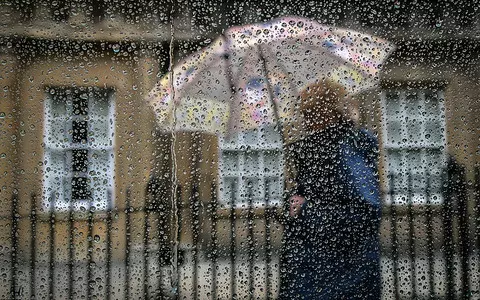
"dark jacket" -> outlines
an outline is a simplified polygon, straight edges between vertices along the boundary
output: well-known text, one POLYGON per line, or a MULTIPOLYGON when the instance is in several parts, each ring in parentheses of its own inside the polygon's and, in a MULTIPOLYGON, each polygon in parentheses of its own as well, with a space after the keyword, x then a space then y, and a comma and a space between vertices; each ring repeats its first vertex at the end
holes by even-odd
POLYGON ((377 166, 378 147, 376 139, 367 131, 357 129, 348 123, 342 123, 317 133, 290 145, 288 150, 293 154, 297 170, 296 187, 291 194, 304 196, 307 201, 297 217, 290 218, 285 225, 281 264, 281 282, 280 299, 380 299, 379 248, 378 232, 380 220, 380 202, 377 166))

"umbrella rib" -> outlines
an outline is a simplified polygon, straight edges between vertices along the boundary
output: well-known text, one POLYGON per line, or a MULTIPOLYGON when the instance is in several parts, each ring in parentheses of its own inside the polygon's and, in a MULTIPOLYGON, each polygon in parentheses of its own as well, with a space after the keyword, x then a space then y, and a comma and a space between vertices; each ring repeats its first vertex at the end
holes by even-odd
MULTIPOLYGON (((289 87, 294 94, 295 95, 300 95, 299 91, 294 82, 293 81, 293 77, 290 78, 289 72, 285 66, 281 61, 277 60, 276 63, 280 69, 284 72, 288 79, 287 80, 289 87)), ((267 57, 275 57, 273 53, 271 52, 271 48, 265 48, 267 49, 262 49, 267 53, 267 57)), ((282 142, 286 141, 284 139, 283 132, 280 132, 282 138, 282 142)), ((265 58, 263 52, 262 53, 262 57, 261 58, 265 61, 265 65, 266 63, 265 58)), ((278 115, 278 107, 273 106, 276 110, 278 115)), ((298 115, 295 115, 296 118, 300 118, 301 119, 302 117, 298 115)), ((283 131, 283 128, 279 128, 282 129, 283 131)), ((266 66, 265 69, 267 69, 266 66)), ((270 86, 270 84, 267 85, 270 86)))
MULTIPOLYGON (((356 64, 350 60, 346 60, 340 56, 327 50, 324 51, 331 56, 328 56, 336 61, 336 62, 343 63, 347 66, 356 70, 360 71, 363 77, 368 78, 369 74, 367 70, 366 70, 358 64, 356 64)), ((314 45, 304 44, 302 45, 306 50, 318 51, 318 46, 314 45)))
POLYGON ((233 104, 236 92, 233 77, 233 71, 231 67, 229 55, 227 48, 228 41, 226 36, 223 34, 221 35, 224 41, 224 55, 222 56, 225 61, 226 67, 226 75, 230 91, 230 95, 231 99, 229 107, 229 114, 230 114, 227 128, 227 132, 230 132, 233 126, 232 126, 234 119, 233 109, 234 110, 232 103, 233 104))
MULTIPOLYGON (((299 92, 297 88, 292 82, 293 79, 289 79, 291 80, 287 80, 289 84, 290 87, 295 94, 295 95, 299 95, 299 92)), ((277 63, 278 65, 287 76, 289 75, 288 72, 287 68, 279 61, 277 59, 277 63)), ((268 52, 268 57, 274 57, 272 52, 268 50, 270 49, 268 47, 265 52, 268 52)), ((264 59, 264 57, 261 58, 264 59)))

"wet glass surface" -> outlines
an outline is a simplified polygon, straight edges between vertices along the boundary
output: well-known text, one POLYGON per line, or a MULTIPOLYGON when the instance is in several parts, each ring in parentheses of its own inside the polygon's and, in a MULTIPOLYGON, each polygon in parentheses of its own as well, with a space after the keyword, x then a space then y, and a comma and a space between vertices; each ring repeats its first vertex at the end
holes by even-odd
POLYGON ((178 1, 114 0, 44 1, 8 0, 0 2, 0 188, 0 299, 465 299, 480 299, 480 140, 479 55, 480 4, 476 1, 269 1, 178 1))

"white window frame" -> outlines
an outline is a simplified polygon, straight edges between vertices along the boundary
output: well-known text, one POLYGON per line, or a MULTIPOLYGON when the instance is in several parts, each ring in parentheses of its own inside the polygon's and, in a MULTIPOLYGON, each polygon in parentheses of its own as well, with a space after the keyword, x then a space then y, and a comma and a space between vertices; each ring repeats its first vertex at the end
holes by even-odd
POLYGON ((269 185, 268 205, 273 206, 280 205, 282 201, 284 178, 283 172, 284 166, 283 148, 279 133, 271 126, 245 132, 241 132, 227 139, 219 138, 219 177, 220 189, 219 204, 223 207, 231 207, 233 195, 236 208, 248 208, 248 184, 249 180, 257 181, 257 190, 252 190, 253 196, 251 200, 254 207, 264 207, 267 205, 266 184, 271 179, 274 183, 269 185), (229 152, 238 156, 237 164, 235 169, 226 170, 225 154, 229 152), (266 169, 267 165, 267 157, 268 151, 278 155, 278 160, 279 164, 277 169, 266 169), (248 170, 246 161, 247 157, 251 153, 258 153, 258 167, 254 170, 248 170), (275 141, 270 141, 261 134, 269 129, 273 132, 275 141), (225 178, 236 181, 234 196, 232 193, 230 185, 223 182, 225 178), (247 137, 254 137, 255 141, 250 140, 249 142, 247 137))
MULTIPOLYGON (((383 90, 381 94, 383 139, 385 152, 385 158, 387 174, 395 174, 398 181, 398 171, 392 170, 389 160, 389 154, 390 150, 407 151, 412 150, 422 152, 432 150, 441 152, 439 165, 445 169, 447 160, 446 147, 446 124, 444 104, 445 103, 443 87, 439 86, 434 88, 392 88, 383 90), (397 141, 393 143, 390 139, 389 132, 387 126, 389 120, 399 121, 401 125, 402 137, 408 132, 408 117, 406 109, 406 94, 416 92, 420 100, 418 109, 424 114, 414 118, 420 121, 420 135, 426 133, 425 122, 428 118, 426 115, 426 109, 425 94, 427 91, 433 93, 437 92, 439 114, 438 115, 439 120, 442 127, 440 140, 435 143, 429 142, 424 140, 419 142, 408 140, 404 142, 397 141), (391 92, 399 93, 399 107, 402 114, 395 116, 388 115, 387 108, 387 93, 391 92)), ((385 200, 387 205, 403 205, 408 204, 410 196, 413 205, 423 204, 427 204, 426 193, 413 190, 410 195, 408 190, 405 191, 394 191, 396 197, 391 200, 391 194, 387 195, 385 200)), ((440 189, 430 191, 430 204, 435 205, 443 203, 443 196, 440 189)), ((441 178, 443 169, 433 169, 428 170, 430 174, 435 173, 436 178, 441 178)), ((387 190, 391 192, 390 181, 388 177, 387 182, 387 190)), ((411 178, 413 184, 417 184, 413 178, 411 178)), ((422 170, 426 169, 424 164, 422 164, 422 170)), ((402 156, 402 161, 408 162, 402 156)), ((424 171, 417 171, 419 175, 424 171)), ((402 172, 408 168, 403 168, 402 172)), ((406 180, 405 176, 402 180, 406 180)), ((424 172, 423 176, 427 175, 424 172)))
POLYGON ((84 211, 90 208, 97 211, 105 211, 114 206, 114 152, 115 104, 113 91, 107 89, 89 88, 67 88, 55 87, 50 89, 51 94, 47 94, 44 107, 44 173, 43 196, 43 207, 48 211, 53 210, 57 212, 71 211, 84 211), (93 111, 94 102, 101 101, 107 101, 107 111, 104 116, 100 116, 92 114, 82 115, 76 115, 72 114, 73 97, 65 101, 65 114, 54 115, 52 104, 56 93, 62 93, 67 90, 80 90, 91 94, 88 98, 88 112, 93 111), (90 199, 71 201, 71 180, 78 173, 87 178, 88 186, 94 196, 90 199), (72 124, 74 120, 86 121, 88 130, 86 143, 74 143, 71 139, 72 124), (72 150, 88 150, 87 172, 73 172, 72 167, 72 150), (107 122, 106 140, 102 141, 99 136, 95 139, 96 122, 107 122), (64 161, 61 165, 50 162, 54 154, 64 161), (54 130, 59 130, 55 127, 54 121, 64 125, 55 136, 54 130), (99 92, 107 94, 105 99, 94 98, 99 92), (49 170, 56 167, 57 173, 49 170), (96 164, 98 169, 90 168, 96 164), (107 162, 100 161, 102 156, 107 162), (94 160, 99 157, 98 161, 94 160))

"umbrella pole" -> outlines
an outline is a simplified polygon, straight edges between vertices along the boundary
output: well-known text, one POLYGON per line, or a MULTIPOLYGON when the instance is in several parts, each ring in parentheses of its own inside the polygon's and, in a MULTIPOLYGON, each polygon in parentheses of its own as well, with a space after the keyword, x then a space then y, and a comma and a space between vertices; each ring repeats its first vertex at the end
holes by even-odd
POLYGON ((274 100, 273 90, 269 79, 269 73, 266 65, 266 61, 264 56, 263 51, 260 45, 257 45, 257 47, 259 55, 261 62, 262 71, 265 75, 267 91, 273 108, 274 114, 275 122, 278 127, 278 131, 279 131, 282 144, 283 146, 285 142, 285 140, 283 134, 282 125, 280 121, 280 118, 277 105, 274 100))

